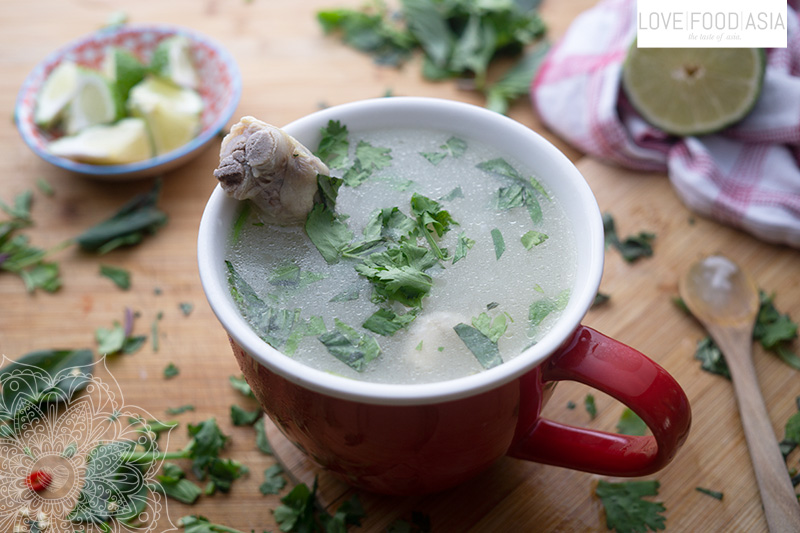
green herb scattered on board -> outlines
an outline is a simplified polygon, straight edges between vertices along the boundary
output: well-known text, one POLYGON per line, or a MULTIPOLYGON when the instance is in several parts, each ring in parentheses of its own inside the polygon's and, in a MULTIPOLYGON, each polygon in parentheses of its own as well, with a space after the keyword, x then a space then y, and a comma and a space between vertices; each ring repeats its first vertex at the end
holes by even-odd
POLYGON ((646 481, 634 481, 615 483, 599 480, 595 493, 600 499, 605 510, 607 528, 620 533, 642 533, 649 530, 654 531, 665 529, 666 518, 661 514, 667 511, 663 503, 646 500, 644 498, 657 495, 660 484, 656 480, 646 481))

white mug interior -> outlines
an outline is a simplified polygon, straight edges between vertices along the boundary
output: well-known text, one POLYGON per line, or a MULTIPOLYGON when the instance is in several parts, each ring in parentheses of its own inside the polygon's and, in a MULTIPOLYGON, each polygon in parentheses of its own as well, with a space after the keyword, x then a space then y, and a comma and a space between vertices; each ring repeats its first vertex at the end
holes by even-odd
POLYGON ((218 184, 213 191, 202 216, 198 238, 198 263, 201 282, 210 306, 224 329, 255 361, 288 380, 309 389, 331 396, 365 403, 407 405, 436 403, 470 396, 499 386, 526 373, 541 363, 565 341, 579 324, 594 300, 601 280, 604 256, 604 240, 601 214, 592 191, 581 174, 568 158, 548 141, 521 123, 487 109, 460 102, 426 97, 387 97, 348 103, 318 111, 288 124, 282 128, 313 151, 320 141, 320 130, 331 120, 339 120, 352 131, 390 127, 432 129, 475 140, 493 147, 531 169, 559 201, 571 222, 577 245, 577 270, 569 301, 555 325, 539 342, 503 364, 476 374, 451 380, 424 384, 385 384, 349 379, 309 367, 283 354, 259 338, 239 312, 229 290, 224 260, 239 202, 226 194, 218 184))

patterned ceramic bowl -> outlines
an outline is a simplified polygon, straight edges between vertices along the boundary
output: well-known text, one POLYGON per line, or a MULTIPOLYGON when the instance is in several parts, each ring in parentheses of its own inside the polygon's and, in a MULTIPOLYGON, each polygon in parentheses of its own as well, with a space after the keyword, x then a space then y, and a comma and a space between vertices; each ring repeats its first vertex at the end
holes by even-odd
POLYGON ((231 55, 218 44, 206 37, 186 28, 163 25, 126 25, 102 29, 68 44, 46 57, 27 77, 18 95, 15 111, 16 124, 24 140, 35 153, 47 161, 59 167, 99 179, 122 180, 153 176, 175 168, 191 159, 226 126, 239 102, 241 91, 241 75, 231 55), (46 77, 61 61, 70 60, 96 70, 100 70, 107 47, 114 46, 125 48, 147 63, 159 42, 176 34, 185 35, 191 42, 191 53, 200 78, 199 92, 204 104, 201 120, 201 131, 193 140, 178 149, 140 162, 118 165, 99 165, 83 163, 56 156, 48 151, 48 143, 54 139, 53 135, 39 128, 33 121, 36 96, 46 77))

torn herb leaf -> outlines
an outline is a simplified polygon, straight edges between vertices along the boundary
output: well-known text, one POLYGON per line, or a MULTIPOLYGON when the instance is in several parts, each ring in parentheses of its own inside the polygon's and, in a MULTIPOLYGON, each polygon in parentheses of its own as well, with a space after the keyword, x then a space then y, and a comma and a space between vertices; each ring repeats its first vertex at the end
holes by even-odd
POLYGON ((401 315, 396 314, 393 310, 385 308, 380 308, 367 319, 362 325, 363 328, 383 336, 391 336, 401 329, 406 328, 409 324, 413 322, 417 315, 417 308, 401 315))
POLYGON ((476 317, 472 317, 472 325, 477 329, 491 341, 496 344, 500 338, 507 331, 507 315, 504 313, 498 314, 493 320, 486 312, 482 312, 476 317))
POLYGON ((83 250, 103 254, 107 253, 121 246, 127 246, 137 244, 148 234, 153 234, 167 223, 169 217, 156 206, 160 192, 160 182, 156 182, 153 188, 148 192, 136 196, 122 207, 119 211, 106 220, 90 228, 76 238, 76 242, 83 250))
POLYGON ((330 167, 339 169, 347 166, 349 146, 347 127, 337 120, 330 120, 325 128, 321 128, 321 138, 317 149, 314 154, 318 157, 330 167))
POLYGON ((506 71, 498 81, 488 87, 486 91, 487 102, 485 107, 501 114, 506 114, 511 102, 518 98, 528 94, 534 77, 547 54, 551 46, 547 41, 542 41, 526 52, 522 59, 506 71))
POLYGON ((460 323, 453 327, 459 337, 478 360, 483 367, 487 369, 497 366, 503 362, 499 352, 498 345, 476 328, 466 324, 460 323))
POLYGON ((731 376, 728 366, 721 351, 716 345, 711 337, 708 336, 698 341, 694 357, 701 362, 702 369, 714 374, 722 376, 730 380, 731 376))
POLYGON ((465 257, 466 257, 468 250, 472 249, 475 243, 475 241, 466 236, 466 235, 463 231, 458 237, 452 263, 454 264, 465 257))
POLYGON ((171 362, 163 369, 163 374, 165 379, 170 379, 175 377, 179 375, 180 371, 178 367, 171 362))
POLYGON ((181 502, 190 505, 196 502, 202 493, 202 489, 192 482, 185 478, 185 472, 177 464, 165 462, 162 467, 162 473, 155 477, 158 483, 148 486, 153 492, 162 494, 181 502))
POLYGON ((95 331, 95 338, 98 345, 98 352, 102 355, 110 355, 118 353, 122 350, 126 337, 124 328, 116 320, 110 330, 99 326, 95 331))
POLYGON ((222 525, 211 523, 206 517, 198 515, 190 515, 179 518, 178 525, 184 529, 185 533, 245 533, 222 525))
POLYGON ((381 352, 380 346, 372 336, 365 334, 361 334, 336 318, 334 330, 326 332, 318 337, 319 341, 323 344, 332 355, 358 372, 363 372, 367 364, 379 356, 381 352))
POLYGON ((259 491, 264 495, 277 494, 286 486, 287 482, 283 475, 283 470, 280 464, 275 464, 264 470, 264 481, 259 487, 259 491))
POLYGON ((262 413, 261 409, 251 411, 243 409, 243 408, 237 405, 231 405, 230 412, 231 420, 234 426, 251 426, 261 417, 262 413))
POLYGON ((398 246, 389 249, 383 252, 377 252, 366 257, 362 263, 354 266, 355 270, 370 281, 376 294, 383 299, 396 301, 410 307, 419 307, 423 297, 429 293, 432 286, 432 278, 424 272, 437 263, 437 259, 430 250, 404 242, 398 246))
POLYGON ((439 199, 440 202, 449 202, 454 200, 458 198, 464 198, 464 194, 462 189, 459 185, 439 199))
POLYGON ((0 428, 7 428, 14 434, 18 428, 12 422, 23 421, 27 416, 32 416, 46 404, 66 403, 78 392, 85 388, 91 377, 90 372, 94 354, 88 349, 80 350, 44 350, 27 353, 0 370, 0 397, 4 406, 1 421, 12 425, 0 425, 0 428))
POLYGON ((584 398, 584 407, 587 412, 592 420, 596 419, 597 413, 597 409, 595 399, 592 394, 587 394, 584 398))
POLYGON ((499 229, 495 228, 491 230, 492 239, 494 246, 496 258, 498 261, 503 254, 505 250, 505 243, 502 235, 499 229))
POLYGON ((644 257, 649 257, 653 255, 652 242, 655 238, 655 234, 643 231, 636 235, 632 235, 623 240, 620 239, 617 233, 613 216, 609 213, 603 213, 602 217, 605 236, 606 247, 614 247, 622 256, 625 261, 632 263, 644 257))
POLYGON ((639 436, 645 435, 647 430, 647 426, 639 416, 629 408, 625 408, 617 424, 616 429, 618 433, 626 435, 639 436))
POLYGON ((438 165, 444 158, 449 157, 457 158, 462 156, 465 152, 468 146, 466 142, 462 139, 452 136, 443 144, 439 146, 439 151, 429 152, 420 152, 421 155, 434 165, 438 165))
POLYGON ((189 316, 193 310, 194 306, 195 305, 189 302, 180 302, 179 304, 179 308, 181 312, 184 316, 189 316))
POLYGON ((229 382, 232 387, 241 394, 246 397, 251 398, 255 398, 255 397, 250 386, 246 381, 243 375, 237 376, 229 376, 229 382))
POLYGON ((510 164, 502 157, 478 163, 477 168, 486 172, 495 174, 512 180, 511 186, 499 188, 496 199, 496 205, 498 209, 505 210, 523 206, 527 209, 532 222, 537 225, 542 219, 542 209, 535 195, 538 194, 549 200, 549 196, 541 184, 532 176, 527 180, 510 164))
POLYGON ((633 481, 617 483, 613 483, 600 480, 595 491, 596 495, 600 498, 606 513, 606 526, 620 533, 638 533, 650 530, 655 531, 664 529, 666 519, 662 514, 666 509, 662 503, 645 500, 644 497, 656 496, 660 485, 658 481, 633 481))
POLYGON ((610 299, 610 295, 601 292, 597 292, 593 301, 591 308, 595 308, 606 304, 610 299))
POLYGON ((531 230, 522 235, 521 242, 526 249, 527 250, 531 250, 535 246, 537 246, 543 243, 548 239, 548 235, 543 233, 531 230))
POLYGON ((100 264, 100 275, 109 279, 118 287, 123 290, 129 290, 131 283, 130 272, 123 268, 100 264))
POLYGON ((705 494, 714 498, 720 501, 722 500, 724 496, 722 492, 715 491, 701 487, 696 487, 695 490, 701 493, 705 494))
POLYGON ((349 229, 345 223, 341 221, 335 213, 321 204, 316 204, 308 215, 304 227, 309 238, 328 264, 334 264, 338 262, 343 252, 349 245, 353 237, 353 233, 349 229))
POLYGON ((187 404, 178 407, 165 409, 165 412, 170 415, 178 415, 190 411, 194 411, 195 407, 191 404, 187 404))
POLYGON ((273 455, 273 451, 267 437, 265 425, 266 421, 266 417, 261 417, 260 421, 257 421, 254 425, 256 433, 256 445, 260 452, 266 455, 273 455))

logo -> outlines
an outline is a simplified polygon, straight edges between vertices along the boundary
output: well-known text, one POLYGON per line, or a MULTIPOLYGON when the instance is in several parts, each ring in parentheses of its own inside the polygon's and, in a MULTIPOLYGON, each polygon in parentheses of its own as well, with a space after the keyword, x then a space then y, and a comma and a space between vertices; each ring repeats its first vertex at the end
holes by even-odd
POLYGON ((125 404, 118 384, 108 371, 104 358, 85 366, 59 369, 53 376, 40 367, 12 361, 3 356, 0 368, 4 369, 0 376, 0 421, 4 422, 0 427, 0 531, 16 532, 146 532, 155 531, 157 521, 162 520, 159 531, 165 531, 163 520, 169 521, 165 498, 151 489, 157 486, 156 476, 164 460, 132 460, 133 454, 167 449, 169 434, 165 430, 158 439, 151 429, 155 419, 141 408, 125 404))
POLYGON ((787 44, 787 4, 785 0, 637 0, 637 47, 645 48, 785 48, 787 44))

